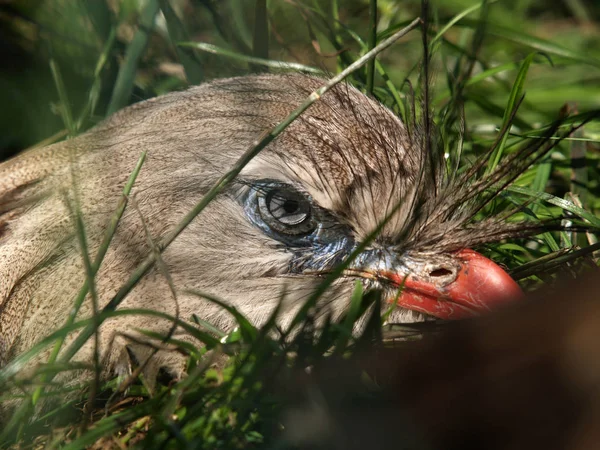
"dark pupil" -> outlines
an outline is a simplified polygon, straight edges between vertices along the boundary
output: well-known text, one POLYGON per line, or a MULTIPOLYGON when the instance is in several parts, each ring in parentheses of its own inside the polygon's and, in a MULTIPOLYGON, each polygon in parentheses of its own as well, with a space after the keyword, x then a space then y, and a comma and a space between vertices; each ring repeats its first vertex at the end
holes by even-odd
POLYGON ((292 191, 276 189, 258 198, 259 211, 266 223, 277 231, 288 234, 294 235, 305 234, 309 233, 315 229, 315 223, 311 217, 311 207, 310 202, 299 193, 292 191))
POLYGON ((287 199, 282 206, 286 213, 291 214, 289 213, 293 213, 297 211, 299 207, 299 205, 298 201, 287 199))
POLYGON ((306 220, 309 214, 309 210, 306 206, 303 199, 298 198, 295 196, 290 196, 279 193, 275 193, 267 202, 267 206, 269 211, 273 217, 287 225, 298 225, 306 220))

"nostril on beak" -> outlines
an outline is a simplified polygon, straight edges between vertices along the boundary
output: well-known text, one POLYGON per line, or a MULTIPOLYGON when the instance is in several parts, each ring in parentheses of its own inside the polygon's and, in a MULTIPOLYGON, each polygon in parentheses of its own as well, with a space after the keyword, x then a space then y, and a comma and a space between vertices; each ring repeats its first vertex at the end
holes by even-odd
POLYGON ((429 276, 434 278, 445 277, 452 275, 453 273, 452 271, 446 268, 436 268, 429 273, 429 276))

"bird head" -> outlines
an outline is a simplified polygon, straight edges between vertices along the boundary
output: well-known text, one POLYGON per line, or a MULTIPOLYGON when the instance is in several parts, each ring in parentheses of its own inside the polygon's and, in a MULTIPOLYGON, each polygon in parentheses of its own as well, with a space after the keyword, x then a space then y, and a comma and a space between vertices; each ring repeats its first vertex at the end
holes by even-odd
MULTIPOLYGON (((450 204, 459 196, 455 185, 443 183, 443 158, 432 159, 418 135, 411 135, 406 126, 384 106, 348 86, 340 86, 322 99, 297 120, 270 146, 246 166, 234 184, 233 197, 238 200, 241 210, 234 213, 246 217, 249 226, 262 235, 263 246, 260 257, 266 263, 268 277, 275 275, 292 290, 296 281, 310 279, 316 282, 346 261, 346 265, 336 287, 345 286, 342 304, 347 305, 348 291, 358 278, 368 288, 381 289, 387 302, 398 306, 390 319, 405 322, 427 318, 458 319, 477 315, 520 297, 520 288, 501 267, 482 255, 468 248, 473 239, 485 240, 486 227, 472 228, 466 219, 472 211, 472 201, 454 209, 450 204), (348 263, 348 258, 368 239, 368 244, 348 263)), ((272 114, 270 120, 275 123, 283 118, 291 106, 296 106, 323 82, 319 78, 280 77, 279 102, 264 109, 272 114)), ((251 81, 259 84, 273 77, 260 77, 251 81)), ((228 87, 248 91, 248 86, 228 87)))
MULTIPOLYGON (((189 287, 198 287, 232 302, 259 324, 280 298, 291 311, 300 307, 326 275, 343 263, 347 266, 320 302, 338 315, 345 311, 356 280, 361 280, 366 288, 382 290, 387 303, 397 305, 389 320, 396 322, 422 321, 428 318, 459 319, 480 314, 521 296, 519 287, 502 268, 469 247, 496 238, 498 223, 473 226, 468 219, 473 210, 472 200, 455 205, 461 191, 456 184, 444 183, 444 159, 432 160, 418 134, 411 134, 403 123, 385 107, 351 87, 343 84, 324 96, 247 165, 233 183, 197 219, 193 236, 184 240, 189 248, 193 239, 202 240, 194 261, 182 262, 179 267, 201 268, 194 278, 203 277, 203 283, 183 282, 189 287), (353 260, 347 260, 360 249, 353 260)), ((215 82, 209 89, 227 106, 225 115, 212 109, 211 121, 223 120, 222 128, 231 142, 227 148, 215 153, 205 152, 202 172, 207 173, 207 159, 213 175, 224 173, 260 133, 282 120, 324 81, 312 77, 266 75, 215 82)), ((191 254, 181 249, 168 254, 191 254)))
MULTIPOLYGON (((475 316, 520 296, 519 286, 499 266, 470 248, 532 230, 523 224, 511 225, 495 218, 473 223, 473 215, 509 180, 529 165, 540 146, 496 170, 484 179, 475 179, 480 163, 459 177, 448 171, 446 161, 415 124, 409 128, 381 104, 348 85, 338 85, 314 104, 243 168, 240 173, 165 250, 155 268, 139 281, 120 306, 161 310, 187 319, 193 315, 229 330, 235 323, 230 314, 215 303, 191 293, 201 291, 230 303, 257 325, 265 322, 277 305, 281 306, 281 322, 286 325, 329 273, 344 265, 343 272, 320 298, 319 308, 338 318, 347 311, 356 280, 361 280, 367 289, 382 289, 385 301, 395 307, 388 320, 406 323, 432 318, 453 319, 475 316)), ((131 106, 79 137, 16 158, 0 167, 3 224, 0 255, 8 263, 0 267, 0 324, 4 333, 0 342, 0 355, 18 354, 64 323, 85 276, 68 199, 76 190, 91 255, 97 252, 127 179, 143 151, 148 155, 135 184, 131 199, 97 275, 96 291, 100 308, 107 304, 131 273, 216 182, 263 133, 286 118, 324 80, 300 75, 260 75, 220 80, 131 106)), ((102 343, 108 347, 115 334, 132 328, 169 329, 152 318, 125 316, 110 320, 102 329, 102 343)), ((92 315, 91 302, 81 305, 80 317, 92 315)))

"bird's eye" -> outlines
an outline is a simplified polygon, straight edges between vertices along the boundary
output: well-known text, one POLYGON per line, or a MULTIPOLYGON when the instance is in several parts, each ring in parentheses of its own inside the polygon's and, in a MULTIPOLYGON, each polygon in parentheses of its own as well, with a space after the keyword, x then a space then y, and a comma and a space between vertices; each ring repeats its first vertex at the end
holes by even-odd
POLYGON ((301 235, 311 233, 316 227, 316 223, 312 215, 312 210, 310 202, 301 194, 292 190, 284 188, 275 188, 258 195, 258 207, 262 220, 275 231, 290 235, 301 235))

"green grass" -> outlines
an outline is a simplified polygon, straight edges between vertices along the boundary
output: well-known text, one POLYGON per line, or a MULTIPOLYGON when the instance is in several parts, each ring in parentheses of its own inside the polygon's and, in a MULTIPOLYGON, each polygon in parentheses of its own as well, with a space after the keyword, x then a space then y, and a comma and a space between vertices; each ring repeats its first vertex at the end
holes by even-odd
MULTIPOLYGON (((125 105, 210 79, 264 70, 347 73, 349 82, 372 94, 406 120, 413 110, 413 92, 428 99, 449 163, 463 171, 497 142, 482 176, 488 176, 498 164, 527 142, 541 138, 565 103, 582 113, 600 108, 600 8, 570 1, 549 7, 543 0, 482 2, 441 0, 432 4, 429 37, 431 92, 422 88, 423 44, 419 31, 413 31, 372 60, 360 58, 420 15, 420 2, 338 0, 289 2, 239 0, 188 2, 122 0, 115 11, 107 1, 89 2, 84 9, 75 2, 52 0, 35 7, 17 2, 16 10, 3 10, 0 20, 10 20, 11 29, 39 72, 40 84, 47 76, 53 89, 52 108, 40 98, 40 119, 31 126, 44 130, 29 135, 44 137, 78 134, 125 105), (158 9, 164 13, 164 20, 152 21, 158 9)), ((364 295, 358 283, 346 318, 340 323, 325 323, 316 335, 312 305, 340 272, 332 273, 293 320, 297 333, 292 336, 275 328, 275 314, 258 330, 233 308, 222 304, 236 319, 240 326, 228 335, 196 318, 196 325, 172 318, 205 345, 199 348, 148 332, 145 336, 157 343, 170 342, 189 357, 188 378, 176 384, 162 383, 151 393, 141 377, 130 380, 114 380, 105 386, 88 386, 78 404, 64 404, 36 415, 35 406, 45 397, 61 398, 60 387, 51 382, 60 371, 82 369, 69 359, 103 320, 118 314, 160 314, 150 311, 116 309, 122 299, 152 265, 160 262, 160 252, 156 250, 132 276, 107 307, 94 318, 76 323, 74 313, 64 327, 0 371, 0 397, 9 400, 21 383, 32 393, 0 431, 0 447, 77 449, 101 443, 108 448, 294 448, 280 428, 286 388, 306 367, 345 357, 383 338, 380 317, 369 313, 380 302, 376 292, 364 295), (27 378, 15 379, 22 366, 48 344, 55 347, 47 366, 27 378), (85 330, 59 359, 57 354, 68 331, 85 330), (352 336, 353 325, 365 315, 369 324, 361 336, 352 336)), ((599 123, 593 120, 563 140, 477 215, 479 219, 524 205, 514 220, 563 219, 585 226, 600 228, 599 123), (571 160, 584 157, 585 169, 571 170, 571 160)), ((550 281, 558 270, 576 272, 585 264, 597 264, 598 239, 591 233, 561 231, 487 246, 481 250, 509 268, 526 288, 550 281)), ((242 167, 317 98, 312 98, 245 154, 157 248, 165 248, 242 167)), ((144 163, 142 155, 98 255, 85 255, 87 275, 75 307, 94 289, 94 277, 127 203, 127 195, 144 163)), ((3 149, 34 144, 24 135, 9 135, 3 149)), ((28 78, 20 83, 9 75, 0 78, 3 84, 27 91, 28 78)), ((77 228, 82 248, 86 248, 83 223, 77 228)), ((15 117, 24 105, 13 101, 15 117)), ((557 135, 569 129, 566 121, 557 131, 557 135)), ((419 332, 407 326, 404 333, 419 332)))

